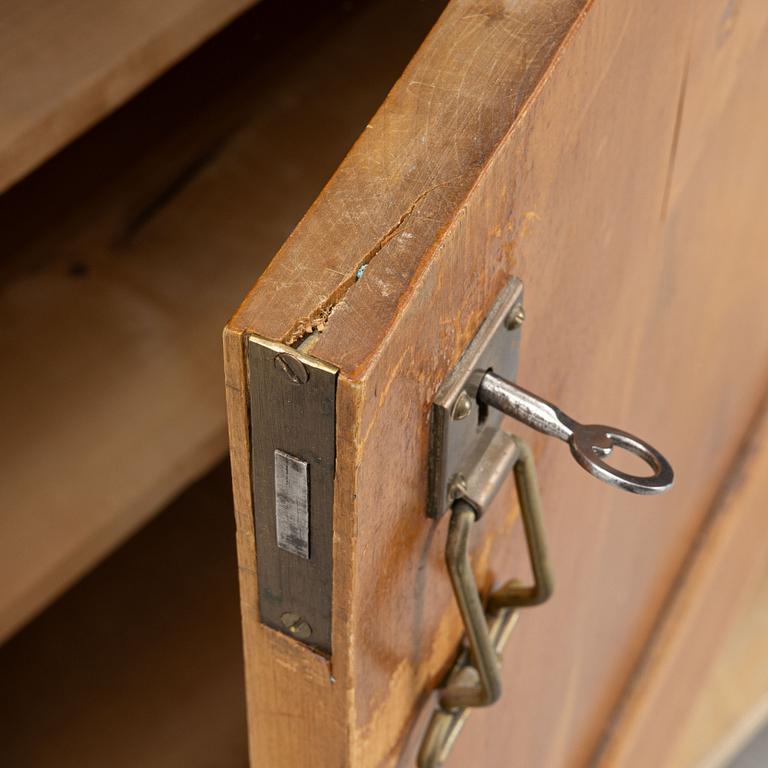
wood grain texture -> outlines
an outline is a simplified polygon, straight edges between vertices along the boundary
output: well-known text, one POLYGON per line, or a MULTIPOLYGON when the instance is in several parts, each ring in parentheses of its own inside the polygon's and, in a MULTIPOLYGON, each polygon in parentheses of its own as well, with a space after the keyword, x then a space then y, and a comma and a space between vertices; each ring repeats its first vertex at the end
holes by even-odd
POLYGON ((312 3, 297 20, 292 4, 264 2, 93 132, 0 198, 0 227, 5 245, 0 266, 0 403, 0 581, 0 637, 6 636, 33 615, 226 453, 226 423, 220 364, 220 327, 322 187, 434 19, 436 6, 423 5, 377 50, 367 41, 382 16, 333 3, 312 3))
POLYGON ((246 768, 247 746, 241 641, 238 623, 237 567, 227 464, 223 464, 194 485, 118 551, 0 649, 0 677, 4 694, 0 698, 0 733, 3 765, 15 768, 100 768, 107 765, 113 768, 246 768))
MULTIPOLYGON (((481 161, 506 131, 558 47, 578 9, 578 4, 533 3, 514 13, 485 14, 469 3, 450 6, 357 144, 225 331, 225 363, 241 572, 252 763, 292 766, 315 762, 330 765, 376 765, 394 759, 415 700, 420 700, 455 648, 458 628, 455 616, 448 615, 452 631, 441 636, 433 658, 418 662, 422 642, 433 643, 433 628, 425 623, 423 638, 405 608, 400 642, 409 646, 403 659, 395 652, 373 662, 358 657, 358 643, 349 642, 358 632, 384 638, 392 625, 392 597, 401 593, 412 574, 395 560, 385 564, 380 558, 399 544, 412 553, 417 540, 401 539, 416 531, 423 541, 424 521, 420 512, 425 496, 426 458, 422 444, 418 463, 411 465, 415 444, 403 450, 402 420, 412 420, 412 430, 421 433, 429 398, 473 331, 468 323, 438 368, 430 371, 417 398, 399 396, 389 402, 398 412, 387 441, 373 441, 396 477, 408 478, 400 488, 411 497, 405 507, 394 508, 390 484, 381 476, 365 491, 372 529, 359 541, 361 520, 350 506, 356 490, 366 488, 350 471, 366 438, 358 421, 363 403, 350 380, 341 381, 337 404, 337 476, 335 498, 333 657, 328 661, 259 625, 249 472, 247 411, 242 400, 247 391, 242 363, 244 332, 252 330, 270 339, 292 341, 323 325, 332 305, 353 282, 360 267, 371 262, 412 213, 424 188, 423 169, 436 157, 448 159, 455 171, 475 157, 469 174, 458 179, 453 199, 482 167, 481 161), (487 102, 488 123, 477 116, 472 125, 482 134, 449 152, 453 127, 463 120, 460 81, 465 76, 474 84, 497 66, 502 67, 491 94, 470 86, 463 94, 475 93, 487 102), (435 125, 453 121, 434 133, 440 149, 425 141, 420 122, 429 113, 430 94, 435 94, 435 125), (355 581, 361 574, 367 581, 385 579, 359 594, 355 581), (355 614, 361 600, 368 602, 367 628, 355 614), (518 40, 508 56, 497 56, 501 43, 518 40), (383 722, 367 722, 370 712, 383 708, 383 722), (531 28, 531 36, 516 37, 520 27, 531 28), (372 672, 378 679, 373 689, 365 678, 372 672), (365 574, 357 566, 358 557, 366 560, 365 574), (384 521, 397 523, 393 529, 382 528, 384 521), (294 737, 299 726, 304 738, 294 737)), ((449 605, 449 588, 440 567, 440 546, 435 538, 429 565, 438 583, 433 619, 449 605)), ((409 362, 432 361, 423 344, 407 353, 409 362)), ((416 583, 420 602, 428 585, 420 574, 416 583)), ((388 318, 381 316, 375 326, 383 329, 388 318)))
MULTIPOLYGON (((417 715, 451 660, 462 630, 443 565, 445 527, 425 519, 429 401, 512 273, 524 279, 527 319, 521 349, 520 381, 585 419, 612 423, 639 433, 667 454, 677 469, 678 486, 664 498, 637 498, 604 488, 579 470, 561 446, 521 429, 536 451, 556 585, 554 600, 523 615, 506 652, 504 704, 471 717, 450 764, 521 768, 586 764, 590 761, 676 576, 747 429, 768 375, 768 319, 764 310, 768 224, 760 212, 768 174, 767 113, 752 97, 763 89, 765 36, 730 34, 720 44, 736 46, 744 66, 717 100, 686 100, 687 84, 709 72, 710 38, 696 30, 697 17, 722 18, 726 3, 529 3, 524 5, 458 0, 448 9, 339 170, 245 301, 226 332, 231 439, 238 520, 253 764, 299 765, 315 759, 332 766, 410 765, 424 725, 417 715), (249 492, 242 337, 250 332, 293 343, 313 333, 311 355, 339 367, 334 568, 334 654, 329 664, 258 626, 249 492), (290 738, 296 726, 306 730, 306 741, 290 738)), ((523 568, 522 532, 509 491, 478 526, 474 563, 483 589, 523 568)), ((751 22, 767 18, 750 4, 751 22)))
POLYGON ((768 567, 763 562, 764 571, 757 585, 738 606, 738 610, 727 630, 727 636, 722 647, 713 658, 710 667, 705 673, 700 693, 687 716, 675 744, 670 764, 703 768, 718 768, 728 765, 768 723, 768 567))
POLYGON ((768 398, 763 403, 707 519, 687 565, 662 614, 658 628, 635 675, 635 681, 623 705, 619 722, 602 752, 602 765, 687 767, 700 766, 743 717, 748 717, 768 694, 768 678, 764 673, 768 642, 765 626, 768 609, 758 588, 765 575, 768 556, 768 521, 765 514, 768 503, 768 398), (688 726, 697 706, 708 706, 708 711, 721 714, 688 726), (728 653, 731 643, 739 650, 723 659, 724 668, 718 672, 716 660, 728 653))
POLYGON ((1 192, 140 90, 195 46, 215 32, 250 5, 255 0, 174 0, 158 3, 148 0, 122 0, 105 4, 96 0, 69 0, 53 3, 42 0, 9 0, 0 9, 0 179, 1 192))

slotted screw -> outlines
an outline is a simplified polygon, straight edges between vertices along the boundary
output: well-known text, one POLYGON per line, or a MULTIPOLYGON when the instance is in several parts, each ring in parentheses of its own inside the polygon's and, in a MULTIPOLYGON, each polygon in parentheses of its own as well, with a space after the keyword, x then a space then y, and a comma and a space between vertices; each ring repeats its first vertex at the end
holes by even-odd
POLYGON ((283 372, 292 384, 299 385, 305 384, 309 377, 307 369, 301 361, 295 357, 287 353, 280 353, 275 357, 274 362, 277 369, 283 372))

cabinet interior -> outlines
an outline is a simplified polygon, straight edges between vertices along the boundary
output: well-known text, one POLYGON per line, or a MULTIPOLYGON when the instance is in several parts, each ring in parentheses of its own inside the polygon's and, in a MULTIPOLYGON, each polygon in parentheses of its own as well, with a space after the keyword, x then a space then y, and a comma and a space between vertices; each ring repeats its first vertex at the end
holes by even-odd
POLYGON ((414 5, 414 12, 400 16, 398 3, 366 3, 297 3, 263 2, 85 136, 0 198, 0 224, 6 245, 0 264, 0 353, 6 362, 0 382, 0 459, 6 476, 0 492, 0 581, 0 639, 9 635, 221 458, 227 449, 220 330, 322 187, 397 78, 438 12, 438 3, 414 5))
MULTIPOLYGON (((225 322, 318 193, 386 95, 441 11, 443 2, 287 2, 263 0, 105 119, 0 196, 0 224, 4 245, 0 259, 0 424, 0 511, 0 663, 3 755, 14 765, 244 765, 246 760, 240 630, 230 486, 222 465, 227 446, 221 339, 225 322)), ((17 76, 33 78, 19 59, 17 76)))

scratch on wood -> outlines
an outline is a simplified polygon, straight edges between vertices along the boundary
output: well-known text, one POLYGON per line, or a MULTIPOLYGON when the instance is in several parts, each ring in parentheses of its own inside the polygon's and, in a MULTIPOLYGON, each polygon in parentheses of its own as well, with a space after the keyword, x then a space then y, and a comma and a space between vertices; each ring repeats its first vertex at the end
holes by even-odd
POLYGON ((380 237, 376 243, 357 263, 335 290, 310 316, 300 319, 285 343, 291 346, 297 347, 305 341, 307 337, 316 332, 322 333, 335 307, 340 303, 351 286, 357 281, 360 270, 365 268, 400 231, 414 213, 417 207, 426 196, 439 187, 444 186, 447 182, 443 182, 426 189, 417 196, 408 208, 388 230, 380 237))
POLYGON ((668 209, 671 186, 677 153, 687 87, 690 59, 690 45, 685 59, 679 92, 677 108, 669 157, 664 188, 660 218, 662 222, 666 220, 668 209))

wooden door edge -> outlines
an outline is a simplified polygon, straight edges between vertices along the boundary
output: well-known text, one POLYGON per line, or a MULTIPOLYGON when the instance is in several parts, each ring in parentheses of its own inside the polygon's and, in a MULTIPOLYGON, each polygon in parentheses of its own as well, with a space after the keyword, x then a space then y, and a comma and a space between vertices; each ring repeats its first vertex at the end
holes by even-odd
MULTIPOLYGON (((436 242, 454 241, 456 211, 465 203, 534 94, 547 79, 561 49, 583 15, 587 0, 569 0, 554 9, 544 0, 498 13, 481 3, 451 3, 366 130, 228 324, 224 332, 226 388, 238 550, 252 764, 279 761, 281 765, 303 765, 309 759, 325 765, 357 764, 351 737, 365 729, 373 735, 373 726, 362 724, 353 653, 335 641, 332 658, 326 658, 260 623, 252 495, 247 373, 243 346, 251 334, 296 346, 303 341, 311 356, 341 368, 337 397, 337 429, 357 430, 363 405, 359 382, 348 375, 350 371, 370 373, 373 355, 396 325, 403 305, 411 305, 419 270, 432 261, 436 242), (372 321, 355 329, 332 313, 343 300, 353 313, 369 307, 372 321), (505 44, 502 75, 488 79, 501 43, 505 44), (371 276, 382 284, 375 301, 367 294, 371 276), (475 55, 457 56, 454 47, 457 39, 475 55), (378 260, 361 281, 361 268, 368 267, 375 256, 378 260), (313 335, 316 346, 309 351, 306 342, 313 335), (486 104, 503 106, 489 113, 486 104), (296 733, 300 721, 305 733, 296 733)), ((344 638, 353 615, 356 518, 351 512, 357 479, 353 441, 346 450, 337 439, 336 496, 334 503, 334 577, 333 637, 344 638)), ((394 709, 375 749, 390 754, 402 738, 400 717, 394 709)), ((448 356, 459 357, 465 338, 457 335, 441 364, 448 369, 448 356)), ((482 284, 471 299, 492 300, 494 286, 482 284)), ((440 642, 443 656, 451 655, 456 639, 450 636, 440 642)), ((380 752, 372 752, 364 758, 373 764, 380 752)), ((411 697, 408 679, 400 694, 411 697)), ((472 306, 477 316, 488 306, 472 306)), ((430 679, 441 671, 429 668, 430 679)))
POLYGON ((592 4, 587 0, 568 0, 555 6, 542 0, 498 11, 483 2, 460 2, 452 0, 379 109, 320 194, 235 313, 228 326, 296 347, 310 339, 314 343, 312 354, 348 373, 362 369, 382 342, 401 305, 410 301, 409 291, 418 272, 455 219, 483 173, 544 83, 592 4), (373 300, 361 276, 375 261, 391 267, 376 276, 381 285, 373 300), (348 316, 368 309, 367 323, 350 323, 348 316), (486 75, 502 60, 504 65, 492 80, 486 75), (503 40, 503 59, 497 54, 503 40))

